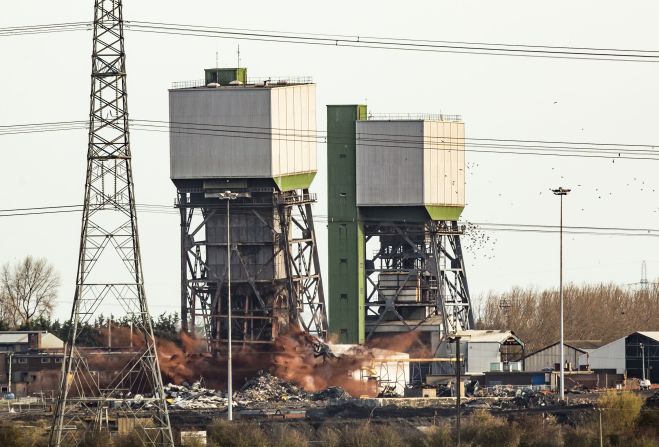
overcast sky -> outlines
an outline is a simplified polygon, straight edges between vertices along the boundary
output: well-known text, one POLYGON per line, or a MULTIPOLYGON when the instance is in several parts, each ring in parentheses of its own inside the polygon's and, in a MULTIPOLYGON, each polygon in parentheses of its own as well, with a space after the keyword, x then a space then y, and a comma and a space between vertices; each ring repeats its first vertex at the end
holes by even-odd
MULTIPOLYGON (((240 41, 242 63, 252 76, 309 75, 317 82, 318 129, 325 130, 325 104, 367 103, 372 112, 439 112, 463 115, 467 137, 650 144, 658 146, 659 64, 588 61, 355 49, 240 41)), ((659 4, 655 1, 528 1, 396 2, 311 1, 246 2, 125 0, 124 19, 214 26, 442 40, 659 50, 659 36, 656 31, 659 4)), ((659 228, 659 181, 656 174, 659 161, 608 160, 469 153, 465 218, 473 222, 558 224, 558 200, 548 189, 561 185, 574 188, 565 203, 565 225, 609 227, 659 228)), ((0 125, 87 119, 90 82, 91 32, 76 32, 0 38, 0 125)), ((0 136, 0 209, 82 204, 87 134, 79 131, 0 136)), ((237 40, 126 32, 130 116, 139 119, 168 120, 167 90, 174 81, 202 78, 204 68, 214 66, 218 50, 221 66, 235 66, 237 40)), ((468 277, 473 298, 518 286, 554 287, 558 281, 558 234, 492 232, 486 247, 467 247, 468 277)), ((61 274, 62 284, 56 316, 68 316, 73 295, 79 243, 80 213, 0 218, 0 263, 13 262, 28 254, 49 259, 61 274)), ((659 238, 641 237, 571 235, 565 238, 565 278, 578 283, 609 281, 624 284, 639 281, 642 260, 647 260, 649 277, 659 277, 659 238)), ((153 313, 179 310, 179 228, 176 214, 140 213, 139 222, 147 294, 153 313)), ((138 131, 131 133, 137 203, 173 205, 175 190, 169 179, 168 134, 138 131)), ((42 1, 3 2, 0 27, 92 20, 93 0, 42 1)), ((312 187, 319 195, 317 215, 326 215, 325 145, 319 144, 319 173, 312 187)), ((326 227, 322 221, 317 224, 323 264, 326 258, 326 227)))

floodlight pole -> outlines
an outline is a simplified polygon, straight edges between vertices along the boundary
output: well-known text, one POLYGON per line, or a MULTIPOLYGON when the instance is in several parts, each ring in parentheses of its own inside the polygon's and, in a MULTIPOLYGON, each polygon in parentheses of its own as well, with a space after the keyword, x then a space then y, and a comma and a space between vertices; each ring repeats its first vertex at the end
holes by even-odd
POLYGON ((461 337, 456 335, 455 337, 456 349, 456 357, 455 361, 456 369, 456 403, 457 415, 456 419, 457 433, 457 447, 460 447, 461 443, 461 407, 460 409, 461 401, 461 370, 460 345, 460 341, 461 337))
POLYGON ((642 380, 645 381, 646 377, 645 365, 644 354, 644 347, 643 343, 639 343, 640 348, 642 355, 642 365, 641 363, 642 369, 642 380))
POLYGON ((560 196, 560 274, 559 285, 560 307, 560 383, 559 387, 560 391, 560 399, 561 401, 565 399, 564 379, 565 374, 564 339, 564 308, 563 285, 563 196, 567 195, 571 190, 561 187, 551 190, 556 195, 560 196))
POLYGON ((232 310, 231 287, 231 253, 230 214, 230 201, 242 197, 250 197, 250 193, 241 193, 226 191, 218 194, 219 198, 226 201, 227 221, 227 323, 227 347, 228 351, 227 356, 227 395, 228 399, 227 404, 227 420, 233 421, 233 415, 232 406, 233 402, 232 369, 232 310))

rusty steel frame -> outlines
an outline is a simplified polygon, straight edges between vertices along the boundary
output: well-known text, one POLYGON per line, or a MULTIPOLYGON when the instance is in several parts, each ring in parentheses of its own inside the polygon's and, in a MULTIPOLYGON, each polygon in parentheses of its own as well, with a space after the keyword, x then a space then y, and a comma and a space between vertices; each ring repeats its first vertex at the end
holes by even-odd
MULTIPOLYGON (((273 325, 280 311, 285 311, 289 323, 295 323, 308 332, 323 338, 327 336, 327 319, 317 246, 313 222, 312 205, 317 199, 306 190, 279 192, 273 190, 270 202, 240 203, 236 205, 252 213, 273 232, 273 253, 266 265, 272 264, 277 256, 284 254, 286 278, 267 282, 256 279, 249 271, 249 262, 241 251, 242 241, 232 238, 231 250, 232 260, 238 260, 246 279, 241 281, 232 280, 232 284, 237 285, 232 292, 232 341, 247 344, 268 344, 274 340, 273 325), (270 300, 263 295, 261 286, 269 286, 274 292, 270 300), (276 216, 270 224, 261 214, 262 209, 276 216)), ((211 217, 225 212, 221 200, 193 203, 190 192, 179 188, 177 202, 180 214, 181 260, 180 280, 181 284, 181 316, 183 330, 207 340, 208 351, 219 352, 228 341, 222 335, 227 322, 225 287, 227 275, 226 265, 220 269, 207 265, 207 246, 205 227, 211 217)))
POLYGON ((460 238, 464 231, 453 221, 430 221, 422 223, 384 222, 374 224, 370 223, 364 224, 365 245, 375 237, 387 238, 388 243, 382 243, 382 238, 378 250, 370 257, 366 254, 365 271, 367 293, 365 301, 366 316, 371 318, 371 323, 367 322, 367 340, 371 339, 379 328, 385 321, 385 317, 390 314, 405 327, 406 331, 413 331, 425 324, 434 316, 441 316, 443 327, 440 335, 443 340, 450 333, 475 327, 460 238), (429 298, 417 303, 407 303, 398 299, 401 293, 411 281, 416 282, 418 278, 424 278, 419 282, 429 298), (404 281, 392 295, 384 292, 379 280, 380 273, 396 273, 402 276, 406 275, 404 281), (405 307, 427 308, 424 319, 413 322, 403 316, 405 307), (376 321, 372 324, 373 317, 377 317, 376 321))

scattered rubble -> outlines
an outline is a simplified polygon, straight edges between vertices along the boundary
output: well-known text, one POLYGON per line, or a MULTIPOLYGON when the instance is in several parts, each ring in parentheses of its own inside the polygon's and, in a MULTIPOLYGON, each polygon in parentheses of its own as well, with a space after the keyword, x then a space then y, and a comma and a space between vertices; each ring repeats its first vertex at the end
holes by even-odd
MULTIPOLYGON (((259 404, 280 404, 284 403, 289 405, 298 402, 308 405, 317 402, 351 399, 350 395, 340 387, 331 387, 325 390, 314 393, 307 392, 293 383, 286 381, 266 372, 260 371, 256 376, 246 382, 238 392, 234 393, 234 406, 247 408, 263 406, 259 404)), ((191 385, 185 383, 178 385, 169 383, 164 388, 167 403, 172 408, 179 409, 210 410, 215 409, 226 410, 228 403, 227 396, 222 392, 203 387, 199 381, 191 385)))
POLYGON ((226 409, 229 400, 220 392, 202 387, 200 382, 196 382, 190 386, 185 383, 181 385, 167 384, 164 388, 167 403, 170 407, 180 409, 226 409))
POLYGON ((655 393, 647 398, 645 404, 646 407, 659 407, 659 391, 655 391, 655 393))
POLYGON ((236 400, 246 402, 254 402, 275 401, 273 402, 296 400, 311 400, 311 395, 293 383, 285 381, 266 372, 260 371, 256 376, 247 381, 237 394, 236 400))

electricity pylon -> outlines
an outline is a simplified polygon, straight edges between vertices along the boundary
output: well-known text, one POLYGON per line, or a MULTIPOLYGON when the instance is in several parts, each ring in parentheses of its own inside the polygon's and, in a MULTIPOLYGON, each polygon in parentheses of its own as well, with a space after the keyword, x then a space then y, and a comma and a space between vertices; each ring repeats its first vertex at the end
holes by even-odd
POLYGON ((122 7, 122 0, 96 0, 93 31, 92 79, 86 180, 77 279, 68 337, 65 345, 60 388, 49 441, 49 446, 76 445, 90 438, 99 439, 116 425, 132 429, 141 439, 142 446, 174 446, 166 405, 152 324, 145 296, 135 206, 129 137, 122 7), (109 300, 118 303, 132 323, 129 342, 115 343, 101 349, 81 346, 80 336, 85 326, 109 300))

